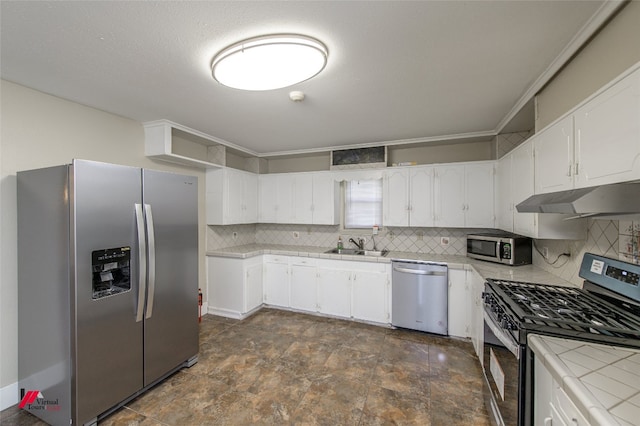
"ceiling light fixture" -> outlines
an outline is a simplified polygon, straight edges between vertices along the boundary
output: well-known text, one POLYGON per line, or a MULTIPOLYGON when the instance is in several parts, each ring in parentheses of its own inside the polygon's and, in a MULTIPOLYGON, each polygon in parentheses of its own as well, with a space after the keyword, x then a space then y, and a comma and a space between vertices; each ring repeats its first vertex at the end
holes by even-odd
POLYGON ((271 90, 290 86, 312 78, 326 67, 328 53, 325 45, 318 40, 302 35, 282 34, 256 37, 239 42, 228 47, 219 52, 213 59, 211 66, 213 78, 223 85, 237 89, 258 91, 271 90))

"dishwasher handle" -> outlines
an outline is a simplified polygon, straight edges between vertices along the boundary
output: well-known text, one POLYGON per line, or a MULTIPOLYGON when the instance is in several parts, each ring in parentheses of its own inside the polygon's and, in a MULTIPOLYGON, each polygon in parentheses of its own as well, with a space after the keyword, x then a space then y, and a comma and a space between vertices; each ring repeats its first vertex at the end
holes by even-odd
POLYGON ((413 269, 398 267, 399 266, 394 266, 393 270, 399 272, 418 275, 441 276, 446 276, 447 272, 446 271, 424 270, 413 269))

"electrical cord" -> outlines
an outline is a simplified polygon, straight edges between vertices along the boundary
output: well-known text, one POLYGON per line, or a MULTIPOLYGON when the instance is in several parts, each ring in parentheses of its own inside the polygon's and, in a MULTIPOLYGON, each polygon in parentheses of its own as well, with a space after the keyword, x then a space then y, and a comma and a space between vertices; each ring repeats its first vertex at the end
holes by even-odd
POLYGON ((567 264, 571 256, 571 254, 566 252, 564 253, 559 254, 553 262, 549 261, 544 255, 538 247, 534 240, 533 242, 533 246, 535 250, 539 253, 543 260, 548 264, 555 267, 555 268, 559 268, 562 267, 567 264), (562 256, 567 256, 567 260, 562 264, 557 266, 554 266, 562 256))

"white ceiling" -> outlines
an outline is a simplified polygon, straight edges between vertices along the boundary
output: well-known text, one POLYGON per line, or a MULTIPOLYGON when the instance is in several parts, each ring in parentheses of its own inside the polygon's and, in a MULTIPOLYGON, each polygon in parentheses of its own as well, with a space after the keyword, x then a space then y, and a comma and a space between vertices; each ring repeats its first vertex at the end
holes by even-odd
POLYGON ((1 78, 141 122, 168 119, 265 156, 358 144, 422 142, 472 136, 488 136, 500 131, 553 73, 614 9, 610 3, 601 1, 301 1, 120 2, 68 1, 35 2, 2 0, 1 6, 1 78), (245 38, 268 33, 302 33, 322 40, 329 48, 329 65, 315 78, 292 87, 268 92, 245 92, 221 86, 210 77, 210 62, 216 51, 245 38), (287 97, 290 90, 304 90, 306 101, 296 104, 287 97))

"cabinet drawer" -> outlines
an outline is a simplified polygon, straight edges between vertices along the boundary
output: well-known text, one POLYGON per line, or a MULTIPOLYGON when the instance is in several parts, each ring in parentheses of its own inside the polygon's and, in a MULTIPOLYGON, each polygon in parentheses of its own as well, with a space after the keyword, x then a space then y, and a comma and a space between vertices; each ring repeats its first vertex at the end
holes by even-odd
POLYGON ((317 259, 313 258, 303 257, 290 257, 290 262, 292 266, 316 266, 317 264, 317 259))
POLYGON ((289 260, 290 259, 286 256, 280 255, 264 255, 263 259, 265 261, 263 262, 274 263, 278 263, 287 264, 289 260))

